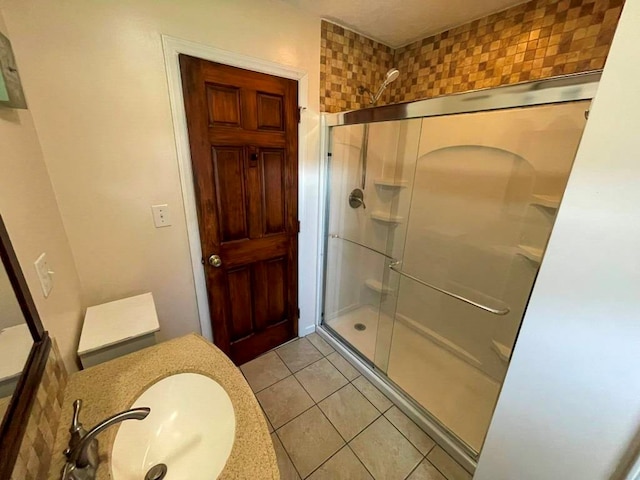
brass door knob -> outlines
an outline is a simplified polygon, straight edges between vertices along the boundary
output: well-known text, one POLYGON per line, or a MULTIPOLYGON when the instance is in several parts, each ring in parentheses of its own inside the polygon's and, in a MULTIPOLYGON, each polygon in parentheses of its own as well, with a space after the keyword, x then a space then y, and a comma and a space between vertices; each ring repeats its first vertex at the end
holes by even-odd
POLYGON ((208 261, 210 265, 217 268, 221 266, 222 265, 222 261, 220 257, 219 256, 214 254, 209 257, 208 261))

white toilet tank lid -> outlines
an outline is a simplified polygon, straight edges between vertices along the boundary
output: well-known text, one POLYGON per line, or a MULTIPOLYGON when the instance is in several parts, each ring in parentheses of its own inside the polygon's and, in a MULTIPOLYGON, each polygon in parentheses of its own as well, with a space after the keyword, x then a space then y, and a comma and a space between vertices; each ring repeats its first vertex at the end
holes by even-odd
POLYGON ((159 331, 159 324, 152 293, 143 294, 90 307, 86 312, 77 354, 82 355, 117 344, 124 341, 153 333, 159 331))

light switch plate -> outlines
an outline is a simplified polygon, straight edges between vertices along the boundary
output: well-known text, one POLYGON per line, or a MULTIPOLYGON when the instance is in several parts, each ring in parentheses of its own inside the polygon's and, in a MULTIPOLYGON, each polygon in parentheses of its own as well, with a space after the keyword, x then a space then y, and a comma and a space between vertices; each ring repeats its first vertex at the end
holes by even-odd
POLYGON ((45 298, 47 298, 52 290, 53 284, 52 272, 50 271, 46 256, 46 253, 42 253, 34 263, 42 289, 45 298))
POLYGON ((152 209, 155 227, 157 228, 166 227, 171 225, 171 221, 169 209, 167 204, 162 204, 160 205, 154 205, 151 207, 152 209))

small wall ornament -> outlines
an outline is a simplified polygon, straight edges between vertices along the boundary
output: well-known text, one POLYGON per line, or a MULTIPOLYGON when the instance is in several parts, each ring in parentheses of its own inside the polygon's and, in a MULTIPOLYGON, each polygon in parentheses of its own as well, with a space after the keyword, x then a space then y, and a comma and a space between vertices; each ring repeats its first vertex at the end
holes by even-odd
POLYGON ((26 101, 9 39, 0 33, 0 107, 5 106, 11 108, 27 109, 26 101))

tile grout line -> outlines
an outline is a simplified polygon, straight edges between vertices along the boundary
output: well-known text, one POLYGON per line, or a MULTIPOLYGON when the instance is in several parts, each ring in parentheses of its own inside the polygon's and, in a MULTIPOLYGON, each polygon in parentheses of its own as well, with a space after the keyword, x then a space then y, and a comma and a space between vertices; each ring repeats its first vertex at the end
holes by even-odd
MULTIPOLYGON (((425 456, 425 458, 441 475, 447 480, 454 480, 447 476, 436 464, 432 462, 427 458, 425 456)), ((464 472, 465 471, 466 473, 466 468, 465 470, 463 466, 462 468, 464 472)), ((454 461, 456 465, 459 465, 455 460, 454 461)), ((435 449, 435 445, 432 449, 432 450, 435 449)), ((448 454, 446 451, 445 453, 448 455, 448 454)))
MULTIPOLYGON (((393 406, 386 410, 385 413, 382 414, 391 425, 411 444, 423 457, 423 459, 426 459, 427 455, 436 447, 437 443, 412 420, 408 417, 411 422, 423 433, 433 442, 433 445, 428 449, 427 453, 423 455, 416 445, 386 416, 386 413, 391 410, 394 405, 397 409, 397 407, 394 403, 393 406)), ((404 414, 401 410, 399 411, 404 414)))
MULTIPOLYGON (((294 379, 300 386, 303 390, 309 397, 314 403, 309 407, 304 410, 286 422, 276 429, 274 426, 274 431, 278 430, 291 422, 311 409, 315 406, 317 406, 317 405, 313 399, 309 394, 308 392, 295 376, 296 375, 291 375, 294 379)), ((272 421, 272 425, 273 427, 273 423, 272 421)))
MULTIPOLYGON (((278 434, 278 430, 313 408, 315 406, 343 440, 344 444, 336 451, 305 477, 302 476, 295 465, 291 459, 293 465, 301 479, 305 479, 312 475, 315 471, 319 469, 345 447, 348 447, 358 461, 373 478, 373 476, 358 456, 349 445, 350 442, 346 440, 337 428, 324 412, 316 401, 311 396, 309 392, 292 372, 293 377, 312 400, 314 404, 287 422, 277 429, 274 428, 274 431, 278 437, 288 457, 290 458, 290 454, 278 434)), ((384 412, 382 412, 376 407, 370 401, 355 385, 352 385, 355 390, 361 394, 364 398, 379 413, 374 420, 368 424, 359 432, 353 437, 355 438, 378 419, 382 416, 384 416, 384 412)), ((352 383, 331 361, 327 359, 330 365, 338 371, 348 383, 320 400, 320 402, 324 400, 352 383)), ((298 371, 297 373, 327 357, 323 355, 323 358, 311 363, 298 371)), ((362 375, 358 375, 357 379, 362 375)))
POLYGON ((426 458, 426 457, 419 461, 418 463, 409 473, 404 479, 405 480, 407 480, 420 466, 426 458))
POLYGON ((319 469, 345 447, 348 445, 344 438, 335 426, 330 420, 324 413, 320 407, 316 403, 316 405, 321 413, 338 434, 344 443, 340 447, 337 451, 332 454, 326 459, 317 467, 305 477, 305 479, 309 477, 316 471, 319 469))
MULTIPOLYGON (((298 475, 298 476, 301 480, 303 478, 291 457, 290 454, 284 445, 277 432, 277 430, 274 430, 273 434, 274 433, 278 439, 289 461, 298 475)), ((277 453, 276 455, 276 461, 277 459, 277 453)))
MULTIPOLYGON (((373 474, 367 467, 353 449, 350 445, 350 441, 348 444, 347 442, 347 446, 354 456, 363 467, 369 474, 373 480, 376 480, 373 474)), ((368 427, 369 426, 365 427, 368 428, 368 427)))
MULTIPOLYGON (((311 399, 314 403, 308 408, 281 426, 278 430, 274 429, 275 434, 281 428, 290 423, 314 407, 317 407, 320 412, 343 440, 344 444, 335 452, 305 477, 302 476, 291 459, 293 465, 301 479, 305 479, 312 475, 316 470, 320 468, 344 447, 347 443, 335 426, 328 418, 301 382, 292 374, 294 378, 305 392, 311 399)), ((290 454, 278 434, 278 437, 288 457, 290 458, 290 454)), ((301 371, 323 359, 321 359, 310 364, 299 371, 301 371)), ((334 391, 331 394, 321 400, 322 401, 335 393, 334 391)), ((344 386, 339 389, 336 392, 342 388, 344 388, 344 386)), ((344 378, 348 381, 348 379, 344 378)))

